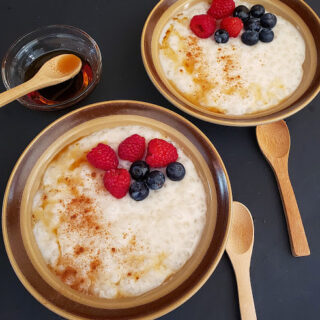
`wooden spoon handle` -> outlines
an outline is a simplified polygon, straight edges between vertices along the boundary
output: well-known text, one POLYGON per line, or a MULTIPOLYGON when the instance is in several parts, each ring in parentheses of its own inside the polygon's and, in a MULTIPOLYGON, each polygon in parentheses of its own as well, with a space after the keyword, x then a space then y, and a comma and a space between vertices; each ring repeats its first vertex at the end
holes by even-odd
POLYGON ((31 80, 25 82, 20 85, 19 85, 0 94, 0 107, 1 107, 25 95, 33 91, 38 89, 35 82, 31 80))
POLYGON ((310 255, 310 251, 308 243, 303 224, 299 210, 294 192, 290 180, 288 170, 288 164, 286 159, 279 159, 274 167, 275 173, 277 180, 281 196, 286 218, 292 253, 294 257, 306 256, 310 255))
POLYGON ((250 273, 249 269, 250 267, 249 265, 245 266, 240 264, 234 265, 234 269, 236 276, 238 291, 240 310, 242 320, 256 320, 257 318, 256 313, 253 296, 251 286, 250 273))

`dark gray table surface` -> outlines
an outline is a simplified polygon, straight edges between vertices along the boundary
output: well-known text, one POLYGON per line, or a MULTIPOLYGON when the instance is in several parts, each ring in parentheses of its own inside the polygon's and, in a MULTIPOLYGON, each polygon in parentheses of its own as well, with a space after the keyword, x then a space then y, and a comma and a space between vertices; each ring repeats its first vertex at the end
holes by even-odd
MULTIPOLYGON (((166 101, 149 80, 142 63, 140 52, 140 36, 144 22, 157 0, 93 0, 89 1, 77 0, 57 0, 53 1, 33 0, 0 0, 0 28, 1 32, 0 57, 2 58, 12 42, 20 36, 40 26, 51 24, 66 24, 78 27, 89 33, 99 44, 103 58, 103 74, 100 84, 90 96, 73 108, 53 113, 31 111, 14 102, 0 110, 0 193, 2 197, 11 171, 17 159, 29 142, 44 128, 53 121, 73 109, 98 101, 118 99, 130 99, 151 102, 171 109, 181 114, 193 122, 208 136, 222 156, 230 177, 234 199, 243 202, 251 211, 254 218, 255 230, 255 241, 252 260, 251 274, 253 291, 258 319, 316 320, 320 318, 320 177, 320 95, 308 107, 287 120, 291 135, 292 143, 289 164, 289 170, 311 249, 311 256, 303 258, 294 258, 291 254, 283 211, 276 183, 272 171, 259 151, 256 141, 254 128, 236 128, 219 126, 196 119, 183 113, 166 101)), ((236 284, 231 265, 225 254, 212 276, 197 294, 180 307, 162 318, 164 320, 180 319, 227 320, 240 319, 237 298, 236 284)), ((61 319, 36 301, 24 288, 15 275, 9 263, 1 237, 0 244, 0 320, 23 319, 61 319)), ((316 0, 308 0, 308 2, 319 15, 320 2, 316 0)), ((5 90, 1 83, 0 90, 5 90)))

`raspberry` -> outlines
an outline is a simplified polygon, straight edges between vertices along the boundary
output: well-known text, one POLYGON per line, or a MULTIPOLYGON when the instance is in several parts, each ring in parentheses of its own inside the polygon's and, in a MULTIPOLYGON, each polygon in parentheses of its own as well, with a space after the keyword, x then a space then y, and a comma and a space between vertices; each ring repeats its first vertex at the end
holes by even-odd
POLYGON ((129 172, 125 169, 119 168, 121 169, 114 169, 108 170, 105 174, 103 179, 105 188, 109 191, 111 195, 118 199, 123 198, 127 193, 129 189, 130 185, 130 180, 131 180, 129 172))
POLYGON ((110 146, 100 143, 87 154, 87 159, 91 165, 92 164, 95 167, 100 169, 107 170, 117 168, 118 164, 118 160, 117 156, 115 152, 110 146))
POLYGON ((243 23, 241 19, 236 17, 226 17, 228 18, 224 18, 221 22, 220 27, 228 32, 230 37, 237 37, 242 29, 243 27, 243 23))
POLYGON ((232 15, 233 12, 235 8, 235 4, 233 0, 213 0, 211 6, 208 11, 207 13, 215 18, 215 19, 219 19, 232 15))
POLYGON ((216 22, 214 18, 210 15, 206 14, 201 14, 203 15, 199 15, 193 16, 193 17, 190 22, 190 27, 193 32, 200 38, 207 38, 211 36, 214 32, 216 28, 216 22))
POLYGON ((178 157, 177 149, 170 143, 162 139, 153 139, 149 141, 146 159, 147 165, 148 163, 150 167, 164 167, 170 163, 176 161, 178 157))
POLYGON ((142 159, 145 151, 145 138, 137 134, 134 134, 127 138, 123 141, 120 144, 118 148, 118 154, 121 159, 126 160, 133 162, 137 161, 142 159))

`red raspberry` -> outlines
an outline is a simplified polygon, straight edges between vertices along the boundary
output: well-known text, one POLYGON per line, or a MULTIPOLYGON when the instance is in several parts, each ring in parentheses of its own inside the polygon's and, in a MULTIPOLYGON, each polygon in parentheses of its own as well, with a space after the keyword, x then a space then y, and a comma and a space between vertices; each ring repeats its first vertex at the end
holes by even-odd
POLYGON ((169 163, 174 162, 177 160, 178 156, 177 149, 170 143, 162 139, 153 139, 149 141, 146 159, 147 165, 148 163, 150 167, 164 167, 168 165, 169 163))
POLYGON ((145 151, 145 138, 137 134, 134 134, 127 138, 123 141, 120 144, 118 148, 118 154, 121 159, 126 160, 133 162, 142 159, 145 151))
POLYGON ((226 30, 229 34, 230 37, 237 37, 242 29, 243 27, 243 23, 241 19, 237 17, 228 17, 226 18, 225 18, 221 21, 220 28, 226 30))
POLYGON ((110 194, 119 199, 124 197, 127 193, 129 189, 130 185, 130 180, 131 180, 129 172, 125 169, 119 168, 118 169, 114 169, 108 170, 105 174, 103 179, 105 188, 110 192, 110 194))
POLYGON ((206 14, 201 14, 203 15, 199 15, 193 16, 193 17, 190 22, 190 27, 193 32, 200 38, 207 38, 211 36, 214 32, 216 28, 216 22, 214 18, 210 15, 206 14))
POLYGON ((107 170, 117 168, 118 164, 118 159, 116 154, 114 150, 109 146, 102 143, 99 143, 96 147, 91 150, 87 155, 87 160, 95 167, 100 169, 107 170))
POLYGON ((219 19, 232 15, 233 12, 235 8, 235 4, 234 0, 213 0, 211 6, 208 11, 207 13, 212 16, 216 19, 219 19))

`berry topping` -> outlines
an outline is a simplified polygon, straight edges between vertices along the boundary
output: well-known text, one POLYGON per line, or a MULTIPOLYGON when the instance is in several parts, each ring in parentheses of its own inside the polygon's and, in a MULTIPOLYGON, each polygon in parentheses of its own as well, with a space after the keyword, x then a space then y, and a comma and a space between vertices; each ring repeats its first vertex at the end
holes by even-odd
POLYGON ((275 15, 271 13, 266 13, 262 15, 261 20, 261 25, 265 28, 272 28, 276 25, 277 21, 277 19, 275 15))
POLYGON ((174 145, 162 139, 157 139, 157 138, 149 141, 147 153, 146 160, 145 160, 150 167, 164 167, 168 165, 169 163, 174 162, 177 160, 178 156, 177 150, 174 146, 174 145))
POLYGON ((145 138, 137 134, 132 135, 121 142, 118 148, 118 154, 121 159, 130 161, 133 162, 142 159, 145 151, 145 138))
POLYGON ((136 181, 132 183, 129 190, 130 197, 134 200, 139 201, 144 200, 149 194, 149 189, 146 183, 142 181, 136 181))
POLYGON ((241 39, 244 44, 251 46, 256 44, 259 40, 259 33, 255 31, 249 30, 247 31, 246 31, 242 34, 241 39))
POLYGON ((220 25, 221 29, 223 29, 227 31, 230 37, 237 37, 239 34, 243 27, 243 23, 241 19, 236 17, 227 17, 222 20, 220 25))
POLYGON ((266 42, 267 43, 272 41, 274 37, 274 33, 271 29, 267 29, 263 28, 260 32, 259 35, 259 40, 263 42, 266 42))
POLYGON ((257 4, 258 5, 254 5, 250 10, 250 15, 253 17, 258 18, 262 16, 265 12, 265 8, 261 5, 257 4))
POLYGON ((110 194, 119 199, 124 197, 127 193, 129 189, 130 185, 130 176, 129 172, 125 169, 120 168, 122 169, 114 169, 108 170, 105 174, 103 179, 105 188, 110 192, 110 194))
POLYGON ((260 19, 258 18, 249 18, 244 24, 244 29, 247 30, 259 32, 261 29, 262 28, 260 23, 260 19))
POLYGON ((185 175, 185 169, 183 165, 181 163, 177 162, 173 162, 168 165, 166 169, 166 173, 169 179, 175 181, 179 181, 183 179, 185 175))
POLYGON ((190 27, 193 32, 200 38, 207 38, 211 36, 214 32, 216 28, 216 22, 214 18, 210 15, 206 14, 201 14, 203 15, 197 15, 192 18, 190 22, 190 27))
POLYGON ((233 12, 235 8, 235 4, 233 0, 213 0, 211 5, 207 13, 212 16, 216 19, 221 19, 228 16, 232 15, 233 12))
POLYGON ((99 143, 96 147, 91 150, 87 155, 87 159, 90 164, 97 168, 104 170, 114 169, 117 168, 118 164, 118 159, 114 150, 109 146, 102 143, 99 143))
POLYGON ((149 172, 149 168, 148 164, 144 161, 140 160, 133 163, 132 164, 129 171, 131 175, 132 178, 136 180, 143 180, 149 172))
POLYGON ((149 173, 147 177, 146 182, 149 188, 153 190, 157 190, 161 188, 164 184, 165 180, 165 176, 161 171, 155 170, 149 173))
POLYGON ((223 29, 219 29, 215 32, 214 37, 216 42, 219 43, 227 43, 229 39, 229 35, 227 31, 223 29))
POLYGON ((249 17, 249 10, 246 6, 242 5, 238 5, 233 12, 233 16, 240 18, 244 23, 249 17))

